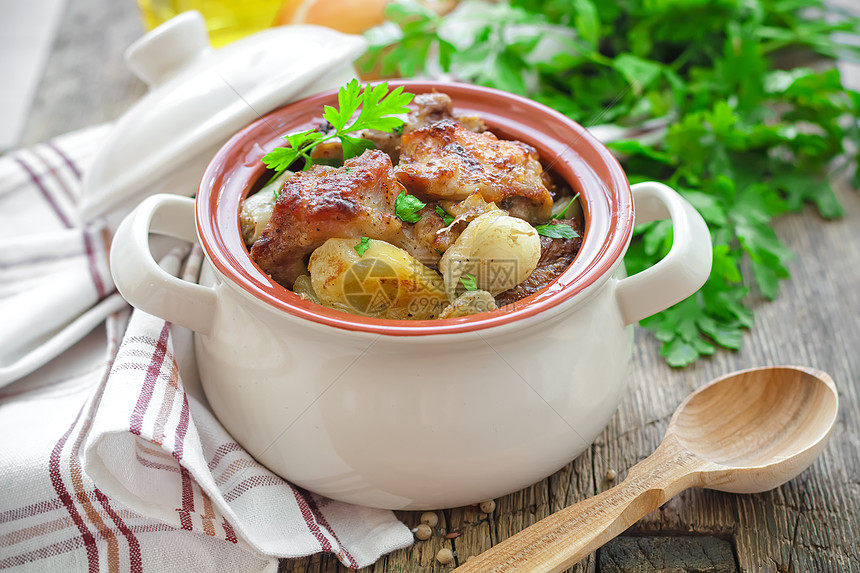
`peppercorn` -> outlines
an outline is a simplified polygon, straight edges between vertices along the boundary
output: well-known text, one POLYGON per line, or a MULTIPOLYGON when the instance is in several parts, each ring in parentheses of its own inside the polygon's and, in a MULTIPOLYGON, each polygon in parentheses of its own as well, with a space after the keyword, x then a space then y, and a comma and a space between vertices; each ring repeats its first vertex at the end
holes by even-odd
POLYGON ((436 557, 437 561, 444 565, 450 564, 453 561, 454 557, 452 550, 448 548, 442 548, 437 552, 436 557))
POLYGON ((414 530, 415 537, 420 540, 426 540, 430 538, 432 534, 432 529, 429 525, 421 523, 414 530))
POLYGON ((494 500, 486 500, 488 501, 481 502, 479 506, 481 512, 487 514, 492 513, 495 509, 496 505, 494 500))
POLYGON ((617 472, 613 469, 609 469, 608 471, 607 469, 605 476, 606 480, 611 482, 615 480, 617 477, 617 472))
POLYGON ((438 524, 439 520, 438 515, 434 512, 424 512, 420 517, 420 523, 425 524, 432 528, 438 524))

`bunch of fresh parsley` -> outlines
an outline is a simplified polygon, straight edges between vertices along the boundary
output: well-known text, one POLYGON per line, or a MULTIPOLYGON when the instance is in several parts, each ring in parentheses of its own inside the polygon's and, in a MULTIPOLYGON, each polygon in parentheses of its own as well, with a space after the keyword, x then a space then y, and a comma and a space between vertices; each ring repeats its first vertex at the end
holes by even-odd
MULTIPOLYGON (((387 9, 388 23, 367 33, 371 45, 364 62, 365 70, 373 69, 381 75, 442 75, 522 94, 549 105, 586 126, 606 124, 632 128, 653 120, 667 127, 652 137, 615 142, 609 146, 620 156, 630 181, 662 180, 680 192, 700 211, 710 227, 714 248, 713 273, 699 293, 665 311, 641 322, 663 342, 662 352, 671 366, 682 366, 715 351, 715 345, 739 349, 743 330, 752 326, 753 316, 747 295, 752 290, 772 299, 778 294, 779 281, 788 277, 787 261, 793 256, 771 228, 772 219, 811 202, 826 219, 843 213, 828 181, 836 169, 855 166, 860 145, 860 94, 845 88, 832 61, 837 57, 857 59, 860 48, 835 41, 836 34, 860 30, 858 19, 825 8, 823 0, 702 0, 510 0, 491 3, 466 0, 444 18, 413 0, 395 0, 387 9), (856 155, 844 162, 847 150, 856 155)), ((670 223, 658 222, 641 226, 625 260, 630 273, 651 266, 669 250, 672 240, 670 223)), ((860 188, 860 177, 855 173, 853 185, 860 188)))

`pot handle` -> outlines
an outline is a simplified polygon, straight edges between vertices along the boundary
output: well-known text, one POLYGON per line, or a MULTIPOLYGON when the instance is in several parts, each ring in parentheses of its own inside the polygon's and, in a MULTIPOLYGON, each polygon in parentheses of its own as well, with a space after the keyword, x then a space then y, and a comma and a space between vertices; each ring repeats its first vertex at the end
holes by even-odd
POLYGON ((177 278, 163 269, 156 263, 149 246, 149 233, 155 233, 169 236, 193 243, 198 243, 195 225, 195 203, 193 199, 170 194, 156 194, 144 200, 124 219, 115 233, 110 252, 110 263, 112 276, 119 292, 133 306, 148 313, 200 333, 208 333, 211 328, 217 296, 214 289, 196 284, 177 278))
POLYGON ((653 266, 632 276, 620 280, 617 285, 616 298, 625 324, 631 324, 663 310, 695 293, 704 283, 710 274, 712 263, 712 248, 709 230, 701 216, 690 203, 669 187, 659 182, 643 182, 632 186, 635 209, 635 223, 640 224, 661 219, 671 219, 673 228, 673 244, 668 254, 653 266))

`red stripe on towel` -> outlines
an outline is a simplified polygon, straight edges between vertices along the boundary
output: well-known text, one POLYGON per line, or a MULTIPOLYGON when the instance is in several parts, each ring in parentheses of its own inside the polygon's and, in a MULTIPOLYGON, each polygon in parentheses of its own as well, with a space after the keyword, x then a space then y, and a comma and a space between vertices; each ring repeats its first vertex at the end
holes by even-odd
POLYGON ((173 359, 173 364, 170 373, 167 385, 163 396, 161 400, 161 405, 155 421, 152 436, 152 441, 161 447, 166 436, 164 431, 175 401, 175 397, 179 390, 179 370, 173 359))
POLYGON ((238 540, 234 531, 230 523, 224 517, 222 520, 222 526, 225 532, 225 536, 226 540, 232 543, 237 544, 238 540))
POLYGON ((332 548, 328 539, 320 529, 308 504, 301 492, 297 488, 290 486, 293 492, 300 511, 309 530, 314 536, 320 544, 321 550, 331 552, 332 548))
POLYGON ((133 573, 142 573, 143 569, 142 564, 142 557, 140 549, 140 545, 136 537, 116 512, 111 508, 108 498, 96 487, 95 494, 102 506, 111 518, 117 527, 127 539, 129 550, 130 571, 133 573))
POLYGON ((52 499, 35 503, 22 507, 5 511, 0 514, 0 522, 5 524, 14 521, 46 513, 63 507, 62 501, 57 497, 52 499))
POLYGON ((25 162, 19 157, 15 157, 14 159, 28 175, 32 182, 35 184, 51 207, 62 224, 67 228, 71 228, 74 226, 60 208, 56 201, 35 171, 25 162))
POLYGON ((37 152, 40 146, 35 146, 29 149, 33 156, 37 158, 49 171, 54 178, 58 183, 65 195, 74 203, 77 201, 71 190, 68 186, 52 163, 45 159, 42 155, 37 152))
POLYGON ((82 234, 90 273, 97 292, 98 299, 101 300, 107 294, 104 283, 98 270, 95 251, 93 247, 92 240, 89 229, 84 229, 82 234))
POLYGON ((238 443, 234 442, 229 442, 218 447, 212 459, 208 463, 208 467, 210 471, 214 470, 224 457, 228 454, 235 451, 241 451, 242 449, 238 443))
POLYGON ((193 530, 193 526, 191 514, 194 510, 194 497, 190 474, 184 466, 180 466, 181 482, 181 489, 182 507, 176 509, 180 516, 181 528, 189 531, 193 530))
POLYGON ((149 460, 141 456, 139 452, 136 452, 136 458, 138 462, 143 466, 148 468, 171 472, 172 473, 179 473, 179 469, 175 466, 170 465, 156 462, 149 460))
POLYGON ((66 164, 72 171, 78 180, 82 180, 82 176, 81 172, 76 165, 68 156, 65 152, 51 140, 47 142, 47 146, 53 150, 66 164))
MULTIPOLYGON (((16 567, 20 567, 32 562, 44 559, 72 551, 78 549, 86 543, 79 537, 73 537, 63 541, 50 545, 39 548, 35 550, 7 557, 0 559, 0 569, 16 567)), ((96 563, 96 569, 94 570, 91 562, 89 571, 97 571, 98 563, 96 563)))
POLYGON ((71 425, 52 450, 49 461, 49 473, 52 484, 61 501, 69 513, 82 536, 86 549, 89 572, 97 572, 99 568, 99 559, 97 545, 94 537, 85 524, 77 510, 60 474, 60 456, 72 431, 76 426, 83 411, 83 407, 71 425))
POLYGON ((225 501, 230 502, 234 501, 248 491, 256 487, 267 486, 280 486, 287 485, 282 478, 270 475, 268 476, 253 476, 245 479, 238 484, 226 494, 224 496, 225 501))
POLYGON ((339 544, 343 555, 349 563, 350 567, 357 569, 359 568, 359 564, 340 541, 336 533, 318 507, 315 500, 310 492, 302 490, 305 498, 317 522, 328 530, 339 544))
POLYGON ((190 414, 187 394, 183 394, 183 405, 181 410, 179 423, 176 430, 176 435, 173 456, 179 461, 182 459, 184 451, 184 442, 189 424, 190 414))
POLYGON ((169 323, 165 322, 148 367, 142 388, 130 419, 130 431, 139 436, 141 435, 143 420, 154 391, 155 383, 161 370, 166 355, 168 336, 169 338, 169 323))
MULTIPOLYGON (((192 523, 190 515, 194 510, 194 494, 189 472, 184 466, 180 465, 182 494, 182 508, 177 510, 180 515, 180 519, 183 529, 192 530, 192 523)), ((187 394, 183 398, 183 405, 180 414, 180 418, 176 433, 173 455, 175 459, 181 463, 181 461, 184 451, 184 441, 188 427, 190 415, 187 394)))

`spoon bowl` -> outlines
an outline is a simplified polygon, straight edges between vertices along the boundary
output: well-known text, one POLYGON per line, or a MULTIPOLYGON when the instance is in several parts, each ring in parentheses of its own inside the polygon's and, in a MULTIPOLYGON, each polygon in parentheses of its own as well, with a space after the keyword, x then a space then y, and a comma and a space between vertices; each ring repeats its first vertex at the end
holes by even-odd
POLYGON ((673 436, 689 452, 700 459, 734 469, 728 482, 726 472, 721 469, 708 473, 704 487, 735 493, 755 493, 773 489, 793 478, 811 464, 825 446, 836 419, 838 410, 838 395, 832 379, 825 373, 811 368, 795 367, 768 367, 737 372, 712 381, 689 396, 679 406, 670 422, 666 437, 673 436))
POLYGON ((837 419, 838 396, 834 382, 826 373, 811 368, 780 366, 740 371, 712 381, 688 396, 674 413, 663 441, 653 454, 630 469, 625 480, 613 488, 541 520, 456 569, 462 573, 495 573, 521 571, 556 572, 565 570, 685 489, 700 487, 735 493, 756 493, 773 489, 795 477, 812 463, 824 448, 837 419))

